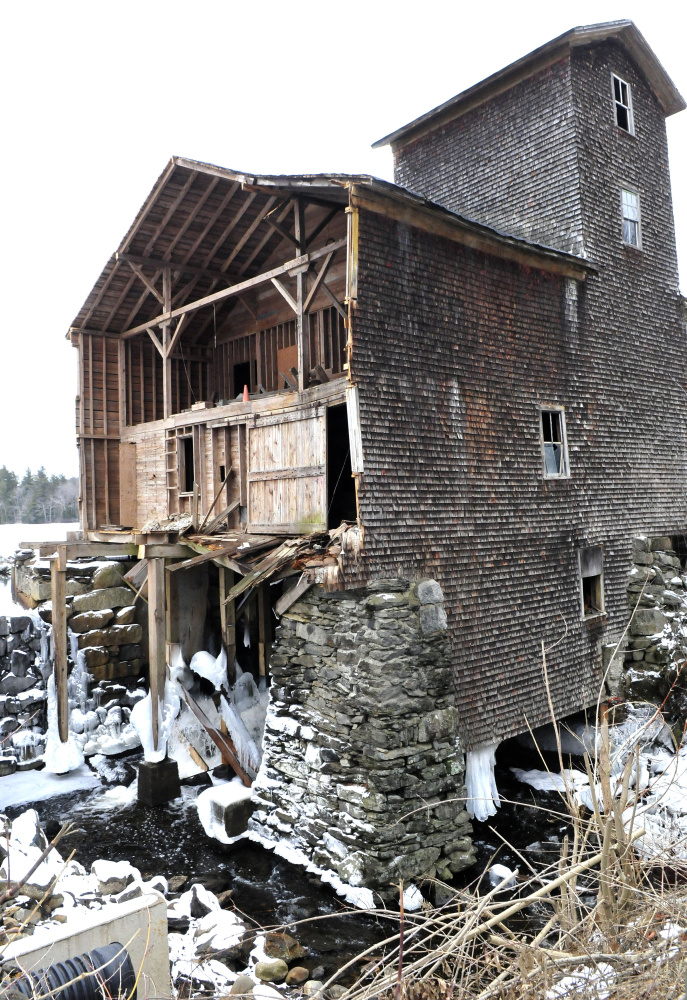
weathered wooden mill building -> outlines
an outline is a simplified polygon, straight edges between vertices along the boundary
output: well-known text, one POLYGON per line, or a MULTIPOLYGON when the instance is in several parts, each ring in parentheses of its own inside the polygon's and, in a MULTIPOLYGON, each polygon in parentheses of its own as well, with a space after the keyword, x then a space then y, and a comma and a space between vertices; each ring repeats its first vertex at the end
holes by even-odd
POLYGON ((272 676, 272 696, 252 826, 265 839, 289 838, 308 858, 359 885, 436 867, 453 872, 470 860, 464 813, 449 804, 409 820, 414 805, 450 798, 461 785, 461 749, 491 744, 548 720, 540 646, 561 639, 549 656, 550 694, 560 717, 597 700, 604 646, 619 639, 627 620, 626 585, 633 535, 683 533, 687 508, 686 393, 680 388, 686 347, 677 276, 665 119, 686 105, 634 24, 625 21, 574 29, 385 138, 394 150, 396 184, 361 175, 255 176, 176 157, 171 160, 68 331, 79 358, 78 430, 83 538, 72 550, 111 545, 148 561, 151 687, 157 698, 165 678, 165 642, 186 642, 186 656, 214 629, 235 661, 237 621, 256 630, 249 667, 272 676), (273 645, 274 606, 284 617, 273 645))

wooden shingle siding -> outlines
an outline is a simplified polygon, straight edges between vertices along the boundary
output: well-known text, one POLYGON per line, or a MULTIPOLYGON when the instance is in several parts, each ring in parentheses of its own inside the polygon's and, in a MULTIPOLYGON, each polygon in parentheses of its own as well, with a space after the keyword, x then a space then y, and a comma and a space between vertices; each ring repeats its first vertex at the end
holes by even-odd
POLYGON ((569 633, 549 657, 549 676, 558 717, 596 700, 600 684, 601 643, 619 639, 627 620, 626 586, 632 535, 683 530, 687 509, 684 397, 676 392, 671 378, 685 354, 684 336, 665 312, 658 323, 647 313, 637 326, 614 319, 612 336, 602 332, 603 278, 591 278, 579 289, 578 322, 570 322, 565 279, 501 261, 368 212, 360 212, 358 297, 353 317, 352 376, 359 389, 365 471, 358 484, 365 543, 361 564, 348 570, 349 584, 382 577, 435 577, 444 591, 454 654, 454 676, 467 746, 479 745, 548 721, 549 711, 542 679, 541 640, 549 644, 569 633), (541 405, 565 406, 571 478, 547 481, 542 477, 538 411, 541 405), (589 629, 580 612, 578 548, 590 544, 604 546, 607 618, 589 629), (672 401, 656 419, 656 393, 672 401))

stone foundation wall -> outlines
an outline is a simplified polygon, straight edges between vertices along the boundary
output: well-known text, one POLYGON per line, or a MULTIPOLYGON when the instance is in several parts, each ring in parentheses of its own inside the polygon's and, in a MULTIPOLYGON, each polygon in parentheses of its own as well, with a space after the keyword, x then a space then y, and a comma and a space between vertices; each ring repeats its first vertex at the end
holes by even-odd
POLYGON ((271 658, 272 687, 263 745, 263 763, 253 788, 256 809, 248 827, 269 842, 287 841, 318 866, 335 872, 344 881, 355 886, 383 887, 389 882, 435 872, 445 879, 473 862, 471 827, 464 806, 464 761, 458 737, 458 717, 441 587, 432 579, 409 585, 407 580, 380 580, 365 590, 331 593, 314 586, 281 620, 271 658))
POLYGON ((684 540, 661 536, 651 537, 639 536, 633 539, 633 562, 628 589, 630 606, 634 611, 624 656, 624 671, 621 694, 629 700, 663 701, 677 677, 679 665, 687 659, 687 573, 684 566, 684 553, 680 554, 675 546, 684 549, 684 540))
MULTIPOLYGON (((132 562, 102 560, 98 561, 74 560, 67 563, 66 596, 68 629, 76 636, 76 648, 85 652, 87 667, 95 682, 116 681, 140 676, 146 661, 145 609, 134 605, 135 593, 121 578, 132 562)), ((14 567, 14 584, 17 594, 29 605, 36 606, 40 617, 50 625, 52 619, 50 565, 48 559, 37 559, 33 550, 17 552, 14 567)))

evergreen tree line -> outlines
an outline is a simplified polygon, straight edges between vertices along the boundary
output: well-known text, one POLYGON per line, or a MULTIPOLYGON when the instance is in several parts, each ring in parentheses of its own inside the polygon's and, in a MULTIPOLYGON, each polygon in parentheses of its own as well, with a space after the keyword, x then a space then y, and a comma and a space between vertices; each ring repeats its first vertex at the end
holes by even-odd
POLYGON ((0 524, 13 523, 30 523, 73 522, 78 520, 78 477, 67 478, 63 475, 48 476, 42 466, 34 475, 29 468, 21 479, 3 465, 0 469, 0 524))

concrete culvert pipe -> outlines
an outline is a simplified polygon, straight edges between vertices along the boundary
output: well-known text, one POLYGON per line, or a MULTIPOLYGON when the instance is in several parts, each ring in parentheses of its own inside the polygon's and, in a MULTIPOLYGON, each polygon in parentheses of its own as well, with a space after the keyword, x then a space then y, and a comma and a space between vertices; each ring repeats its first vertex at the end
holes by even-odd
POLYGON ((115 942, 52 965, 37 972, 28 972, 10 983, 14 990, 29 998, 57 997, 62 1000, 136 1000, 136 977, 129 953, 120 943, 115 942))

